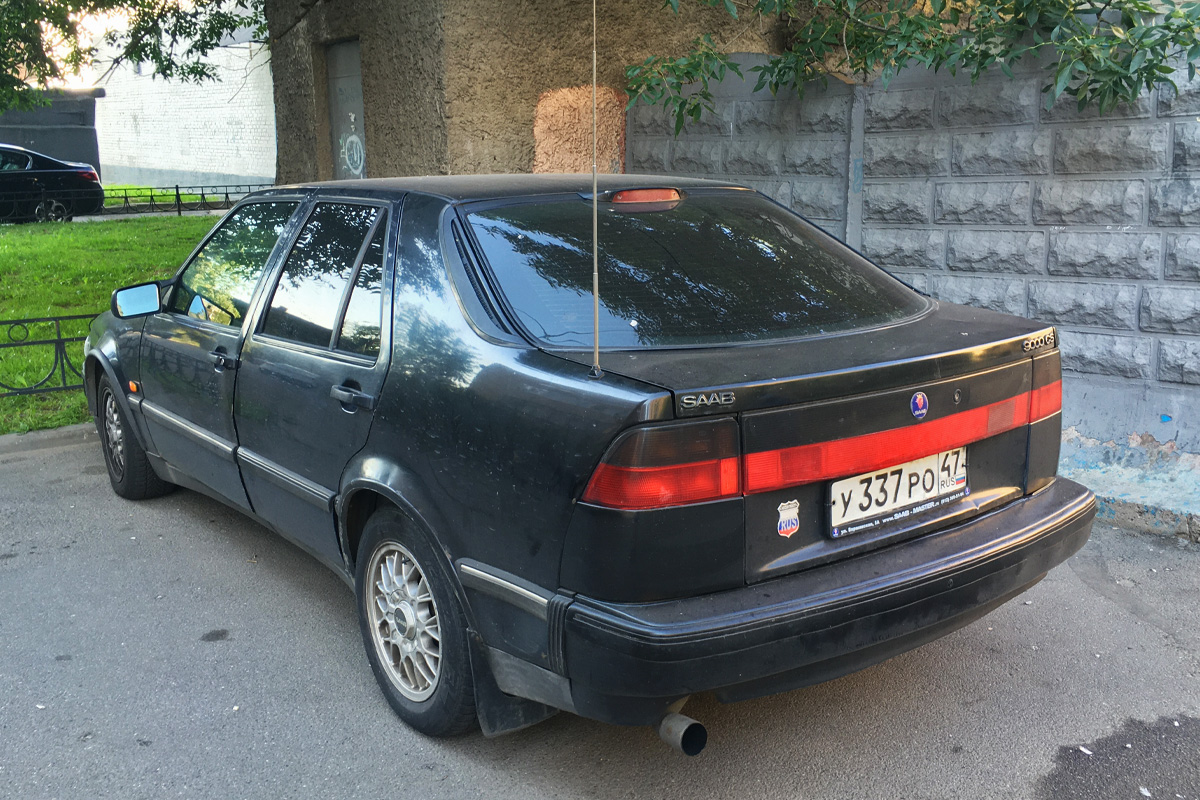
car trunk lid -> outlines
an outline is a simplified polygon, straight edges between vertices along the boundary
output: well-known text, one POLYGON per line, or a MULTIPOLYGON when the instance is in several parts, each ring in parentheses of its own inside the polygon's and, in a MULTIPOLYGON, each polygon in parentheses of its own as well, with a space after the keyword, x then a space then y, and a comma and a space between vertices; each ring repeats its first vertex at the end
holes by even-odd
MULTIPOLYGON (((794 342, 720 348, 602 353, 602 368, 664 387, 673 393, 677 418, 730 415, 740 423, 746 582, 754 582, 845 557, 950 525, 997 507, 1027 493, 1030 426, 1047 392, 1057 390, 1058 355, 1054 356, 1052 381, 1036 380, 1033 356, 1055 350, 1055 330, 1031 321, 962 306, 935 304, 927 313, 899 324, 794 342), (932 463, 941 454, 946 464, 932 463)), ((590 354, 559 352, 562 356, 588 364, 590 354)), ((1039 436, 1057 436, 1057 427, 1045 427, 1039 436)))

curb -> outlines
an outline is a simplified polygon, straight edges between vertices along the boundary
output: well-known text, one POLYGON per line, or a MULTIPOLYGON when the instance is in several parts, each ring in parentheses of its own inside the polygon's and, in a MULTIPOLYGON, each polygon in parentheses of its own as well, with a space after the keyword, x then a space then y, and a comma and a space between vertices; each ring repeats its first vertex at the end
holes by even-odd
POLYGON ((1115 498, 1097 493, 1097 520, 1121 528, 1149 534, 1175 536, 1188 539, 1193 542, 1200 542, 1200 514, 1187 511, 1169 509, 1162 506, 1115 498))

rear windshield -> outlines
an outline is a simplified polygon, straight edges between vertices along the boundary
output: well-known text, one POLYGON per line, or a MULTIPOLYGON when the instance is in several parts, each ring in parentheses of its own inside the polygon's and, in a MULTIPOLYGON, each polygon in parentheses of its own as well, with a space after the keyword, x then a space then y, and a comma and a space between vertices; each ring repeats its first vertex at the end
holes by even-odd
MULTIPOLYGON (((925 299, 796 216, 752 192, 690 195, 672 206, 634 207, 601 203, 599 225, 600 344, 606 349, 703 345, 803 337, 883 324, 917 314, 928 305, 925 299)), ((590 201, 573 198, 488 208, 468 214, 470 224, 502 293, 521 324, 535 338, 549 345, 570 348, 592 348, 592 213, 590 201)))

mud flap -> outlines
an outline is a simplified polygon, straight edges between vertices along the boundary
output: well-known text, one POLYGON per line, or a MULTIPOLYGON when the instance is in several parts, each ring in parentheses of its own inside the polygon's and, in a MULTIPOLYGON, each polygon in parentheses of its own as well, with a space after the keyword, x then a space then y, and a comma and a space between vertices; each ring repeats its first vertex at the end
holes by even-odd
POLYGON ((476 711, 481 730, 486 737, 493 737, 523 729, 542 721, 558 713, 558 709, 536 702, 504 693, 497 686, 486 656, 486 647, 481 638, 475 631, 469 629, 470 653, 474 685, 476 711))

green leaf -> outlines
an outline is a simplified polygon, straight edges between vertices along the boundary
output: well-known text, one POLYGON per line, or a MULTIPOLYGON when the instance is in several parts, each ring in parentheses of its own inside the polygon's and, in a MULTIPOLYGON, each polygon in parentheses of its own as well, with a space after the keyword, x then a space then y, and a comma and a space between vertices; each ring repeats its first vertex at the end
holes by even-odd
POLYGON ((1006 76, 1010 78, 1010 79, 1014 77, 1013 72, 1010 65, 1006 62, 1000 62, 1000 67, 1006 76))
POLYGON ((1070 79, 1071 73, 1070 65, 1065 65, 1059 69, 1054 86, 1053 95, 1053 99, 1057 99, 1062 93, 1066 87, 1070 79))

